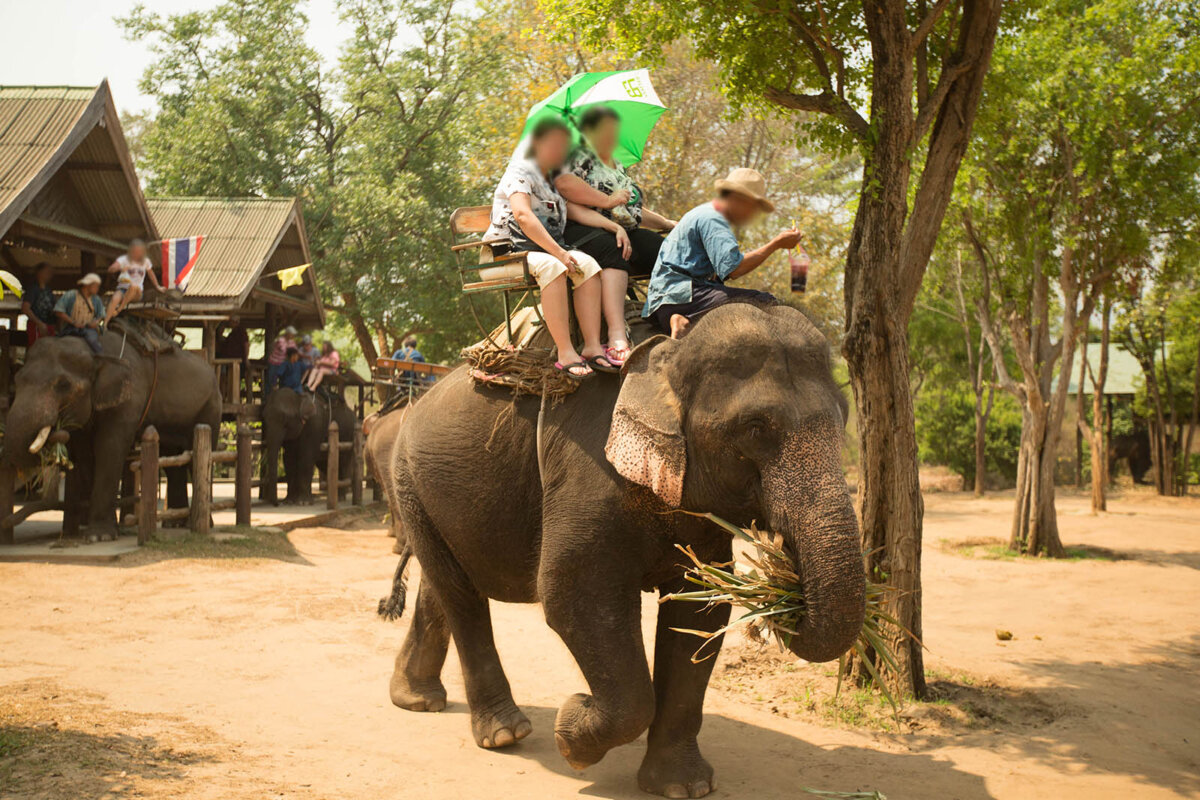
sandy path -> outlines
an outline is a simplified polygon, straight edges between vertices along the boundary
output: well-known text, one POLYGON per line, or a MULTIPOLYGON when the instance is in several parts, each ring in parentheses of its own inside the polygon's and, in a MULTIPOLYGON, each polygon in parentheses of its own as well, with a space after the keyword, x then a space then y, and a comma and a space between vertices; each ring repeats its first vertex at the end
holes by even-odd
MULTIPOLYGON (((290 534, 299 558, 237 561, 176 559, 134 566, 0 565, 0 797, 307 798, 643 797, 633 781, 643 746, 626 746, 580 774, 559 758, 549 734, 558 703, 585 685, 570 656, 534 607, 493 605, 498 645, 517 699, 534 723, 534 736, 509 751, 482 751, 470 742, 457 659, 452 655, 445 676, 452 706, 440 715, 398 711, 387 701, 387 677, 407 623, 383 624, 371 612, 388 585, 393 561, 381 531, 310 529, 290 534), (34 743, 6 758, 4 732, 34 743)), ((925 626, 929 669, 941 677, 987 683, 1009 716, 961 728, 898 734, 839 728, 770 712, 771 697, 753 703, 733 691, 711 691, 701 741, 724 797, 797 798, 803 785, 835 790, 878 789, 894 800, 909 798, 1200 798, 1200 521, 1200 503, 1136 496, 1113 503, 1115 513, 1093 520, 1078 498, 1062 502, 1064 540, 1135 554, 1133 560, 1056 562, 973 559, 942 549, 938 541, 1006 535, 1009 500, 933 494, 927 500, 925 626), (1014 641, 997 643, 996 628, 1013 631, 1014 641)), ((645 596, 645 629, 653 627, 653 598, 645 596)))

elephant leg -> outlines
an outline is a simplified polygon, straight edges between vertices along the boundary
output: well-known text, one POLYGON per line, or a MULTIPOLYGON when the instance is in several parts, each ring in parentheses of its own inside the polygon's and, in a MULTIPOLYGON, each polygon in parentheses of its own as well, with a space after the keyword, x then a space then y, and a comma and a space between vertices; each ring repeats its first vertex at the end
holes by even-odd
POLYGON ((101 540, 116 539, 118 534, 115 509, 121 473, 132 442, 132 430, 116 425, 106 430, 99 426, 93 442, 94 464, 88 516, 88 535, 97 537, 101 540))
MULTIPOLYGON (((189 503, 188 490, 189 467, 171 467, 164 470, 167 482, 166 508, 187 508, 189 503)), ((163 526, 185 528, 189 525, 187 519, 169 521, 163 526)), ((172 455, 182 450, 172 450, 172 455)))
POLYGON ((494 643, 488 600, 474 586, 430 521, 419 511, 406 508, 404 524, 411 536, 414 552, 422 568, 422 593, 427 580, 445 616, 459 655, 470 710, 473 735, 478 746, 489 748, 511 745, 533 731, 530 722, 515 704, 494 643))
POLYGON ((398 707, 414 711, 440 712, 446 705, 446 691, 440 679, 448 648, 450 632, 446 618, 427 580, 422 576, 412 621, 404 643, 396 659, 395 668, 390 684, 391 701, 398 707))
POLYGON ((295 460, 296 477, 295 482, 295 502, 302 504, 309 504, 313 502, 312 483, 316 466, 315 454, 310 452, 307 443, 297 443, 297 447, 300 451, 295 460))
POLYGON ((72 451, 72 457, 75 467, 67 472, 64 496, 64 505, 62 535, 67 538, 79 538, 81 531, 81 527, 86 519, 87 509, 86 499, 90 493, 90 487, 86 472, 90 468, 90 464, 77 460, 80 454, 72 451))
MULTIPOLYGON (((720 639, 706 643, 702 655, 709 656, 699 663, 692 663, 692 657, 704 641, 693 635, 680 633, 678 629, 710 631, 718 630, 728 622, 730 611, 728 604, 707 609, 701 604, 674 601, 660 604, 657 622, 653 679, 657 711, 649 731, 647 752, 638 773, 639 786, 645 791, 673 798, 701 798, 716 788, 712 768, 700 753, 696 738, 701 726, 704 696, 721 643, 720 639)), ((669 589, 663 589, 662 594, 687 589, 682 581, 669 589)))
POLYGON ((280 454, 280 445, 269 441, 263 449, 262 456, 262 477, 260 483, 260 500, 275 505, 279 505, 278 494, 278 466, 280 454))
MULTIPOLYGON (((635 740, 650 725, 655 713, 654 689, 647 665, 640 624, 640 589, 620 567, 630 554, 604 553, 583 558, 573 551, 547 560, 545 547, 539 587, 547 621, 569 647, 591 690, 591 694, 574 694, 560 708, 555 721, 555 738, 559 751, 573 768, 580 769, 600 761, 610 749, 635 740)), ((546 536, 545 541, 567 538, 546 536)), ((604 536, 600 527, 594 536, 604 536)))

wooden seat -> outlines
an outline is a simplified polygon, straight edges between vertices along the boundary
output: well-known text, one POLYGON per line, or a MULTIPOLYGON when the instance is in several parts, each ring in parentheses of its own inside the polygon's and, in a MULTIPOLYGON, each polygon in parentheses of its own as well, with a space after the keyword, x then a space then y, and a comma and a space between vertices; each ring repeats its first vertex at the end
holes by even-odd
POLYGON ((381 357, 376 359, 372 377, 382 400, 386 401, 397 391, 402 391, 413 399, 428 390, 436 380, 451 372, 452 368, 445 365, 381 357))
MULTIPOLYGON (((493 292, 502 294, 507 327, 513 311, 521 305, 527 295, 539 289, 537 282, 529 272, 526 253, 495 253, 493 247, 507 240, 483 241, 481 237, 490 226, 491 206, 457 208, 450 216, 450 226, 453 242, 452 249, 457 259, 463 293, 470 299, 472 295, 493 292), (514 308, 511 298, 513 292, 521 295, 514 308)), ((472 302, 471 308, 481 332, 490 339, 491 326, 484 326, 472 302)))

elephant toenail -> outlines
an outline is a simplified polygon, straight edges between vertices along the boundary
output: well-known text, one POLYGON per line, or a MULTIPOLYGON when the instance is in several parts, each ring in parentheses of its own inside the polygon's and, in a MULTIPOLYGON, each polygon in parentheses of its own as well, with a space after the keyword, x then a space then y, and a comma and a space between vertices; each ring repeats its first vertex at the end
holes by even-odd
POLYGON ((488 737, 484 737, 482 741, 482 747, 487 748, 491 748, 492 746, 491 739, 488 737))
POLYGON ((529 735, 532 731, 532 726, 530 722, 526 721, 522 721, 517 724, 514 732, 516 739, 520 740, 529 735))
POLYGON ((711 790, 709 783, 702 781, 692 784, 690 796, 692 798, 702 798, 709 794, 711 790))
POLYGON ((501 747, 513 744, 516 740, 511 731, 507 728, 502 728, 495 733, 494 746, 497 747, 501 747))
POLYGON ((675 800, 686 800, 690 797, 686 787, 682 785, 670 785, 665 787, 663 793, 665 797, 675 800))

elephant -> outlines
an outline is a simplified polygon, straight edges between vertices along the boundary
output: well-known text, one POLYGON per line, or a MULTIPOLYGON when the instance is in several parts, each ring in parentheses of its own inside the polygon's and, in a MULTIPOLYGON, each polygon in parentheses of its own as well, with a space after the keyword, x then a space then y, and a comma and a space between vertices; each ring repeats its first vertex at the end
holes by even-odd
MULTIPOLYGON (((22 469, 38 464, 40 450, 55 427, 71 430, 67 448, 74 467, 67 474, 63 529, 66 536, 80 535, 80 520, 86 516, 86 535, 102 540, 117 537, 116 507, 119 483, 126 470, 126 459, 143 427, 153 425, 160 436, 160 452, 168 455, 192 448, 195 425, 209 424, 215 448, 219 431, 222 403, 215 373, 204 359, 173 344, 156 356, 144 354, 114 330, 101 334, 102 353, 95 356, 83 339, 76 337, 40 338, 27 352, 25 363, 15 376, 15 397, 6 419, 4 447, 0 462, 22 469)), ((168 468, 168 507, 187 507, 187 467, 168 468)))
POLYGON ((444 378, 411 410, 396 435, 390 476, 405 537, 422 569, 409 632, 397 656, 389 687, 392 703, 412 711, 440 711, 448 701, 440 676, 451 635, 459 654, 474 741, 483 748, 506 747, 531 734, 531 723, 515 704, 494 643, 488 602, 541 603, 546 621, 570 649, 591 691, 569 697, 557 712, 554 733, 557 749, 578 770, 650 730, 637 782, 647 792, 673 797, 705 797, 716 784, 696 741, 713 658, 692 662, 701 641, 683 630, 716 632, 728 622, 729 608, 670 600, 659 605, 652 675, 642 645, 640 592, 670 594, 686 588, 680 544, 711 564, 732 559, 731 536, 709 520, 680 511, 711 512, 742 527, 754 522, 781 535, 802 579, 807 612, 789 646, 796 656, 812 661, 835 660, 855 643, 865 615, 865 580, 858 523, 840 461, 848 403, 832 377, 828 343, 806 316, 791 307, 735 303, 712 310, 679 339, 658 336, 638 344, 618 377, 597 374, 564 399, 513 397, 503 390, 477 385, 463 366, 444 378))
MULTIPOLYGON (((324 475, 326 462, 320 448, 328 439, 328 429, 331 421, 337 421, 339 428, 339 442, 353 441, 356 418, 352 409, 337 395, 299 393, 289 388, 279 386, 268 395, 262 411, 263 439, 263 475, 260 498, 278 506, 277 490, 279 457, 282 450, 287 483, 286 503, 309 504, 313 502, 311 485, 315 467, 324 475)), ((353 454, 347 449, 339 455, 339 478, 349 478, 353 454)))
POLYGON ((1127 461, 1134 484, 1147 484, 1146 475, 1153 467, 1149 434, 1146 428, 1136 428, 1133 433, 1113 435, 1109 443, 1109 470, 1111 476, 1118 461, 1123 459, 1127 461))

